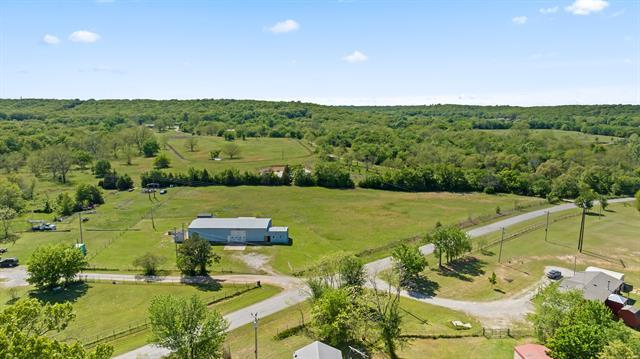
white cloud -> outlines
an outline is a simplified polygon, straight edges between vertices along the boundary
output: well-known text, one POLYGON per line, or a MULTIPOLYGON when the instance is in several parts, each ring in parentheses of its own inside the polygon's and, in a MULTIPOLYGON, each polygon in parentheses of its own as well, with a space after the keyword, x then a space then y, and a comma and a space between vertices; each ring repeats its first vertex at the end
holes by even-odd
POLYGON ((365 54, 357 50, 354 51, 354 52, 342 58, 344 60, 350 63, 358 63, 363 62, 368 60, 368 56, 365 54))
POLYGON ((74 32, 69 35, 69 40, 70 40, 74 42, 87 43, 93 43, 99 40, 101 37, 99 34, 92 32, 84 30, 80 30, 74 32))
POLYGON ((552 14, 558 12, 559 8, 559 6, 552 6, 554 7, 543 8, 539 9, 540 13, 545 14, 552 14))
POLYGON ((60 39, 56 36, 48 34, 47 34, 43 37, 42 41, 47 44, 52 45, 56 45, 60 43, 60 39))
POLYGON ((559 55, 555 52, 547 52, 545 53, 535 53, 530 56, 530 59, 533 60, 544 60, 556 58, 559 55))
POLYGON ((518 25, 522 25, 526 24, 528 19, 527 16, 517 16, 512 18, 512 22, 518 25))
POLYGON ((610 5, 606 0, 577 0, 569 6, 565 7, 565 10, 575 15, 588 15, 593 12, 599 12, 603 10, 610 5))
POLYGON ((93 70, 91 71, 96 72, 109 73, 116 74, 120 74, 120 75, 125 73, 123 70, 109 66, 97 66, 91 69, 93 70))
POLYGON ((279 34, 286 33, 297 30, 300 28, 300 24, 294 20, 288 19, 289 20, 282 21, 277 23, 268 29, 271 32, 275 34, 279 34))
POLYGON ((614 18, 620 16, 624 14, 626 10, 624 9, 617 11, 610 15, 609 18, 614 18))

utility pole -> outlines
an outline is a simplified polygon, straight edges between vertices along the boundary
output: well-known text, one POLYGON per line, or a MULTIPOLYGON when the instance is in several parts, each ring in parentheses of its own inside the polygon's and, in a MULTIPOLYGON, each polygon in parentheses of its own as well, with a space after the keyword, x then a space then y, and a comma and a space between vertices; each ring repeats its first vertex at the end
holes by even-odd
MULTIPOLYGON (((174 237, 175 253, 176 251, 176 259, 178 256, 178 251, 177 234, 177 230, 175 226, 173 231, 174 237)), ((183 240, 184 242, 184 237, 183 240)))
POLYGON ((151 216, 152 226, 155 232, 155 230, 156 230, 154 218, 154 208, 152 203, 150 212, 151 216))
POLYGON ((549 219, 550 213, 548 210, 546 213, 546 219, 545 236, 545 242, 547 242, 548 237, 549 219))
POLYGON ((83 243, 83 236, 82 219, 82 212, 80 212, 78 213, 79 223, 79 227, 80 239, 80 243, 83 243))
POLYGON ((253 320, 254 336, 254 347, 255 359, 258 359, 258 316, 257 312, 255 313, 251 313, 251 316, 255 319, 253 320))
POLYGON ((503 227, 502 226, 501 237, 499 253, 499 257, 498 261, 500 264, 501 260, 501 259, 503 244, 505 232, 505 228, 503 227))
POLYGON ((583 248, 584 230, 585 226, 586 214, 587 209, 583 207, 582 212, 582 216, 579 234, 578 244, 578 248, 579 252, 582 252, 583 248))

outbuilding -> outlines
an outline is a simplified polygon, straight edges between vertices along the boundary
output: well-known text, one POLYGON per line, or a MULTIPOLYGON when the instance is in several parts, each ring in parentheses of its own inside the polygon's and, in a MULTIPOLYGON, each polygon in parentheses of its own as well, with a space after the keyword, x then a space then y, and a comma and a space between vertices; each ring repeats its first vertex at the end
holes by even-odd
POLYGON ((609 296, 605 302, 605 305, 610 308, 612 312, 616 315, 617 315, 620 310, 628 303, 628 298, 618 294, 611 294, 609 296))
POLYGON ((207 240, 212 243, 229 244, 266 244, 270 243, 281 244, 285 244, 289 243, 288 227, 273 227, 271 218, 242 217, 230 218, 199 217, 192 221, 188 228, 188 235, 198 234, 202 238, 207 240))
POLYGON ((640 329, 640 310, 636 307, 629 305, 625 305, 618 313, 618 317, 628 326, 635 329, 640 329))

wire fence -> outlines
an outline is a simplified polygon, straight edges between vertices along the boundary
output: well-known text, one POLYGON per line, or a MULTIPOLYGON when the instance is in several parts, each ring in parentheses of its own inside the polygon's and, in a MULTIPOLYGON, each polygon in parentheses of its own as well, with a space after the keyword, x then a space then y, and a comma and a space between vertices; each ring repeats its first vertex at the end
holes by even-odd
MULTIPOLYGON (((516 201, 513 208, 502 212, 499 214, 488 214, 475 217, 470 216, 457 224, 461 228, 468 228, 479 224, 486 223, 505 216, 543 205, 546 201, 537 201, 524 205, 519 205, 516 201)), ((360 257, 367 257, 382 253, 388 252, 392 249, 402 244, 414 245, 419 244, 423 241, 424 235, 422 234, 416 234, 416 235, 395 240, 378 247, 368 248, 354 253, 355 256, 360 257)), ((292 271, 292 275, 297 276, 303 276, 307 273, 313 271, 318 267, 314 265, 308 267, 292 271)), ((482 247, 485 248, 489 246, 489 245, 482 247)))
MULTIPOLYGON (((497 245, 502 241, 504 243, 519 237, 527 233, 546 227, 546 222, 538 222, 509 233, 505 233, 504 240, 500 237, 475 250, 475 251, 484 250, 490 247, 497 245)), ((571 213, 550 219, 549 224, 555 223, 564 220, 580 216, 582 214, 579 212, 574 212, 576 213, 571 213)))
MULTIPOLYGON (((100 333, 80 337, 72 335, 64 331, 51 336, 53 338, 60 341, 78 341, 84 346, 89 348, 97 345, 115 340, 147 330, 151 324, 147 318, 143 320, 132 321, 122 326, 99 332, 100 333)), ((257 285, 249 284, 243 285, 235 285, 236 289, 232 291, 226 291, 223 295, 211 297, 205 300, 207 306, 211 306, 241 295, 253 290, 260 288, 257 285)), ((183 286, 188 284, 177 282, 166 282, 160 283, 144 281, 136 281, 118 282, 119 284, 138 285, 170 285, 183 286)), ((74 328, 76 331, 85 329, 89 329, 95 325, 92 322, 83 326, 74 328)), ((97 283, 101 282, 103 283, 111 281, 89 279, 86 281, 97 283)))

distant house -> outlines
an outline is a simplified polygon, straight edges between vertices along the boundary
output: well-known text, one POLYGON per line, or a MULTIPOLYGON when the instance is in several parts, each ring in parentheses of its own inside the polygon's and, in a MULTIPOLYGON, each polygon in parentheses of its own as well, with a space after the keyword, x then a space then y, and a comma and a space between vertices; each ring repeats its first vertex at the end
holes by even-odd
POLYGON ((293 359, 342 359, 342 352, 339 350, 333 347, 318 341, 316 341, 308 345, 295 351, 293 355, 293 359))
POLYGON ((628 326, 635 329, 640 329, 640 310, 636 307, 629 305, 625 305, 618 313, 618 317, 628 326))
POLYGON ((284 173, 285 167, 286 166, 269 166, 271 167, 264 168, 259 171, 260 174, 263 175, 268 173, 272 173, 279 178, 282 178, 284 173))
POLYGON ((587 271, 583 272, 576 272, 574 276, 565 278, 560 282, 560 290, 576 290, 581 291, 585 300, 595 300, 603 303, 608 299, 611 294, 619 294, 620 291, 623 284, 623 281, 600 271, 587 271))
POLYGON ((514 348, 514 352, 513 359, 552 359, 546 353, 549 349, 543 345, 529 343, 529 344, 518 345, 514 348))
POLYGON ((192 221, 188 228, 188 235, 198 234, 202 238, 207 240, 212 243, 231 244, 240 244, 244 243, 257 244, 275 243, 280 244, 284 244, 289 243, 288 227, 280 227, 272 226, 272 222, 271 218, 242 217, 234 218, 225 218, 199 217, 192 221))

